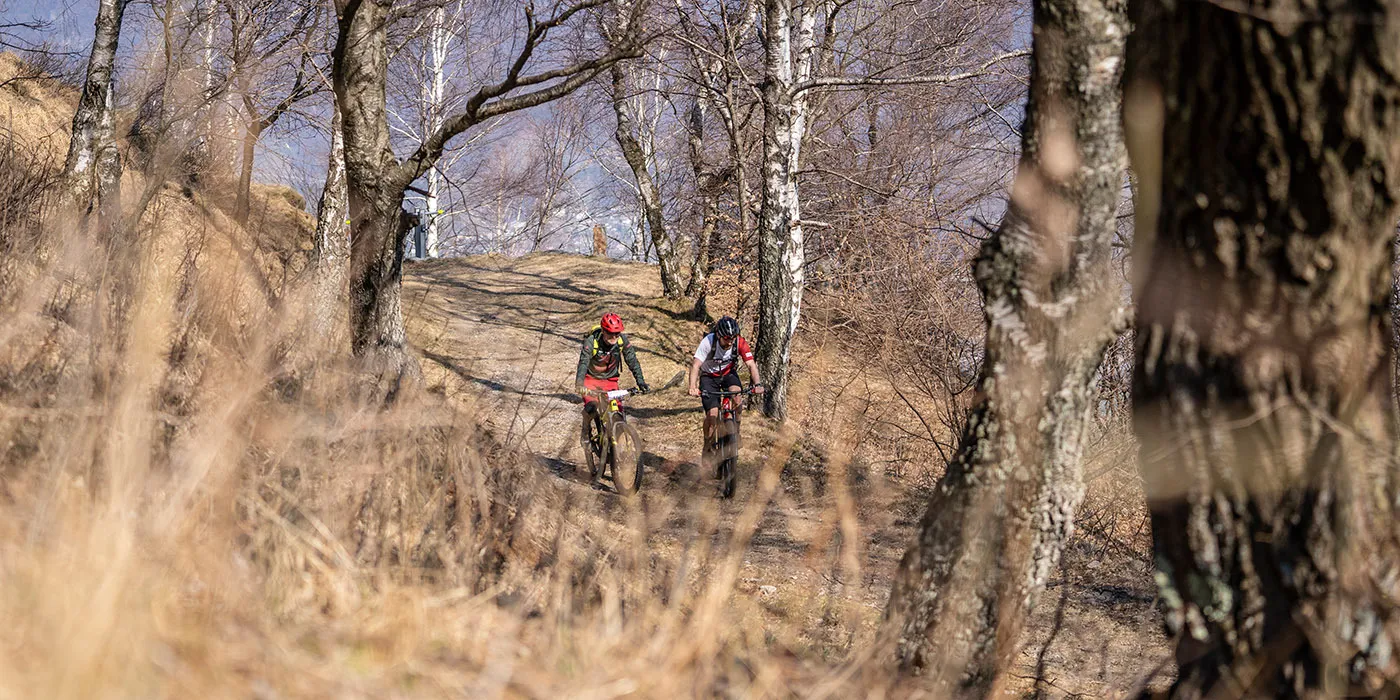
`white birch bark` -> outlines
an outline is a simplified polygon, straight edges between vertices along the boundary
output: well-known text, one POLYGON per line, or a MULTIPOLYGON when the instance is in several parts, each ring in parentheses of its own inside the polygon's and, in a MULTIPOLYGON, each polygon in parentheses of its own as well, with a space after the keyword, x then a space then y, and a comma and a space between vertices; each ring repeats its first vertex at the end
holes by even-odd
POLYGON ((665 297, 675 300, 684 295, 680 279, 678 254, 667 230, 663 210, 662 192, 657 184, 654 137, 661 110, 657 108, 652 115, 647 115, 644 100, 634 100, 629 93, 630 82, 622 65, 614 65, 611 70, 614 109, 616 120, 615 138, 632 172, 636 187, 640 213, 639 232, 650 232, 649 246, 643 234, 639 233, 637 251, 640 260, 646 261, 648 248, 655 248, 665 297), (635 120, 631 113, 634 101, 642 104, 641 114, 635 120))
MULTIPOLYGON (((427 53, 428 64, 428 78, 426 101, 426 137, 441 128, 445 103, 445 68, 448 46, 446 7, 439 5, 432 9, 427 53)), ((436 165, 427 172, 426 205, 427 220, 425 224, 425 257, 436 258, 440 256, 439 241, 440 233, 439 228, 440 192, 442 180, 440 169, 436 165)))
POLYGON ((123 16, 127 0, 101 0, 95 22, 94 41, 90 53, 86 77, 78 107, 73 118, 70 144, 64 171, 68 194, 72 205, 86 212, 117 198, 121 173, 114 135, 113 96, 113 72, 123 16))
POLYGON ((798 181, 801 146, 807 125, 809 104, 805 93, 794 92, 794 86, 810 78, 816 56, 816 23, 818 6, 786 0, 765 0, 765 80, 762 94, 764 111, 764 156, 762 172, 762 198, 759 226, 760 286, 757 360, 768 389, 764 413, 779 420, 785 416, 792 339, 800 319, 804 279, 805 254, 798 181))
POLYGON ((333 109, 330 150, 313 245, 312 259, 307 271, 313 276, 312 312, 315 316, 311 321, 314 337, 313 347, 343 353, 349 350, 346 332, 348 325, 348 274, 350 238, 343 135, 339 110, 333 109))
POLYGON ((201 160, 206 162, 212 156, 212 119, 215 82, 214 69, 214 42, 216 38, 217 18, 214 0, 198 0, 196 4, 196 17, 199 24, 200 42, 199 52, 200 58, 199 68, 200 74, 200 105, 196 121, 199 132, 201 160))
POLYGON ((972 268, 984 301, 986 336, 977 396, 952 459, 929 500, 916 537, 896 573, 878 643, 902 675, 921 675, 918 685, 933 697, 1000 697, 1008 693, 1025 625, 1074 531, 1074 518, 1084 495, 1083 456, 1098 395, 1093 378, 1105 352, 1127 322, 1112 253, 1124 165, 1119 99, 1127 24, 1124 1, 1036 0, 1033 4, 1033 55, 1018 169, 1001 226, 984 241, 972 268))

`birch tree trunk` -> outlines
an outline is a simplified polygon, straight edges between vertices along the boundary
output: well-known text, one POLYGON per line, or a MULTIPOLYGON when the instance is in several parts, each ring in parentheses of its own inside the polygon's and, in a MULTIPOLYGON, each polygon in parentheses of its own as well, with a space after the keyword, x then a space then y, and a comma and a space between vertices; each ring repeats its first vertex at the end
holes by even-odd
POLYGON ((636 181, 644 226, 649 231, 651 242, 657 256, 664 295, 669 299, 679 299, 685 294, 680 280, 679 263, 675 247, 666 229, 661 193, 651 173, 651 160, 639 140, 635 121, 631 117, 628 102, 630 94, 623 66, 614 63, 611 69, 613 96, 612 100, 617 123, 615 137, 636 181))
POLYGON ((724 185, 732 172, 732 168, 723 172, 714 172, 707 166, 704 156, 704 123, 708 99, 703 96, 698 96, 689 111, 687 127, 688 151, 698 196, 701 201, 701 214, 700 229, 695 240, 695 249, 690 268, 690 274, 684 294, 693 301, 692 316, 702 321, 708 317, 707 303, 709 280, 713 262, 712 254, 724 185))
MULTIPOLYGON (((429 80, 426 97, 427 117, 425 139, 441 127, 445 102, 445 63, 447 58, 448 40, 446 9, 444 5, 437 5, 432 9, 427 56, 429 61, 429 80)), ((440 257, 438 216, 440 205, 441 173, 435 165, 427 171, 425 203, 427 218, 425 225, 425 257, 434 258, 440 257)))
POLYGON ((113 206, 119 212, 121 165, 114 134, 113 72, 124 12, 128 0, 100 0, 95 25, 94 38, 80 100, 73 119, 70 143, 64 170, 67 193, 70 205, 86 213, 98 208, 113 206))
MULTIPOLYGON (((240 225, 247 225, 250 212, 252 178, 256 153, 256 145, 261 136, 262 131, 261 122, 254 113, 244 130, 240 163, 239 177, 235 199, 234 218, 240 225)), ((338 124, 338 116, 334 121, 338 124)))
POLYGON ((401 304, 401 277, 405 238, 411 222, 403 207, 407 187, 437 165, 449 142, 469 128, 495 117, 549 102, 572 93, 618 61, 640 56, 641 48, 632 32, 616 38, 614 48, 605 54, 528 73, 532 56, 541 55, 548 33, 598 5, 591 0, 554 5, 552 16, 537 17, 532 4, 523 8, 525 31, 500 82, 482 85, 464 104, 406 158, 399 160, 391 149, 386 98, 388 71, 388 25, 394 0, 336 0, 339 30, 332 58, 332 82, 341 113, 344 144, 347 204, 351 232, 349 286, 351 350, 377 382, 376 388, 386 401, 393 401, 406 381, 416 382, 422 373, 417 361, 408 351, 401 304))
POLYGON ((409 227, 403 211, 404 189, 409 182, 398 182, 394 176, 399 164, 391 151, 386 102, 387 38, 384 26, 392 0, 362 0, 350 12, 342 7, 333 75, 334 89, 341 108, 348 218, 351 229, 349 287, 350 343, 353 353, 364 361, 371 374, 379 378, 380 390, 392 399, 404 381, 416 379, 422 371, 408 353, 401 303, 401 279, 404 237, 409 227))
POLYGON ((311 276, 311 346, 334 355, 345 355, 349 349, 347 331, 349 320, 348 297, 348 281, 350 239, 344 146, 340 110, 334 106, 326 179, 318 208, 318 218, 308 272, 311 276))
POLYGON ((765 0, 765 77, 761 92, 764 116, 762 195, 759 225, 759 302, 756 358, 766 386, 764 413, 775 419, 785 418, 791 341, 799 322, 804 283, 805 254, 798 187, 798 164, 808 113, 806 93, 795 93, 794 86, 810 76, 815 45, 816 8, 789 0, 765 0))
POLYGON ((1121 0, 1035 0, 1033 7, 1033 54, 1019 168, 1004 220, 980 250, 974 271, 985 301, 986 342, 978 395, 954 458, 930 499, 917 536, 897 571, 880 636, 901 674, 925 674, 937 698, 965 689, 976 695, 999 695, 1019 644, 1022 622, 1056 567, 1083 494, 1081 457, 1095 399, 1094 374, 1106 348, 1123 326, 1122 291, 1110 261, 1124 161, 1118 94, 1126 31, 1125 8, 1121 0))
POLYGON ((1283 1, 1255 14, 1201 2, 1165 5, 1150 37, 1162 43, 1162 158, 1159 209, 1155 235, 1135 241, 1133 256, 1139 271, 1134 419, 1151 513, 1159 589, 1168 631, 1175 639, 1178 674, 1172 696, 1329 697, 1395 694, 1397 688, 1397 561, 1395 442, 1386 425, 1396 410, 1388 390, 1391 322, 1387 309, 1400 182, 1400 23, 1394 3, 1354 2, 1335 5, 1283 1))

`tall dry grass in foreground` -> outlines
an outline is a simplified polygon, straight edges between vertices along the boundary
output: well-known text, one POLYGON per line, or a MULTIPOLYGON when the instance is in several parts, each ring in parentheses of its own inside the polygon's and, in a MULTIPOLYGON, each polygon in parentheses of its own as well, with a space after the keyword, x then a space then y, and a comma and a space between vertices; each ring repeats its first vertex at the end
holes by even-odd
MULTIPOLYGON (((90 264, 105 257, 92 239, 70 230, 63 254, 42 270, 22 256, 6 257, 1 343, 0 464, 0 697, 505 697, 848 696, 881 692, 841 664, 866 649, 880 611, 851 602, 868 567, 861 532, 871 516, 841 476, 863 470, 837 436, 871 421, 868 404, 821 398, 826 455, 810 456, 810 436, 761 434, 759 421, 745 425, 767 443, 738 504, 651 488, 632 502, 586 492, 495 440, 469 405, 419 391, 386 408, 364 401, 354 365, 330 352, 291 347, 300 312, 290 287, 269 296, 264 280, 296 277, 270 256, 240 253, 256 241, 202 197, 164 190, 140 223, 128 305, 123 315, 106 314, 90 264), (810 558, 835 583, 760 590, 742 572, 756 534, 790 536, 795 558, 810 558), (773 504, 792 500, 781 479, 813 458, 812 474, 828 482, 812 523, 775 522, 773 504), (288 375, 287 361, 309 355, 327 358, 309 374, 288 375)), ((17 250, 42 229, 34 225, 8 231, 17 250)))
MULTIPOLYGON (((353 365, 327 350, 315 372, 289 380, 283 368, 300 310, 286 290, 269 294, 265 280, 295 276, 247 250, 255 241, 200 194, 165 187, 128 230, 59 225, 53 210, 6 218, 0 374, 0 697, 586 697, 708 695, 781 696, 827 672, 795 662, 790 652, 812 637, 813 620, 830 629, 849 624, 818 595, 790 605, 776 622, 751 595, 736 595, 744 553, 774 492, 791 439, 773 449, 750 500, 730 519, 712 498, 682 507, 672 500, 610 501, 603 513, 584 508, 531 460, 498 445, 469 412, 425 393, 407 395, 388 408, 363 402, 353 365), (676 546, 649 546, 648 533, 680 519, 696 536, 676 546), (25 254, 42 234, 63 242, 44 265, 25 254)), ((129 174, 129 192, 145 184, 129 174)))

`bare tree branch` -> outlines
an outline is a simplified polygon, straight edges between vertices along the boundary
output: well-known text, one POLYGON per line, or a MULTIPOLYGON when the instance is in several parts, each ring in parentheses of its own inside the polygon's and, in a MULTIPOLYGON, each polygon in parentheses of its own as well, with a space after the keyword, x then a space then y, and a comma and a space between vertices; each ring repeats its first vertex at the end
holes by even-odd
MULTIPOLYGON (((394 175, 402 182, 410 182, 423 174, 441 154, 448 141, 480 122, 512 112, 543 104, 570 94, 593 79, 601 72, 619 61, 641 56, 641 44, 632 44, 620 48, 598 58, 561 68, 523 77, 508 77, 502 83, 482 89, 470 100, 462 112, 445 121, 443 125, 426 139, 418 149, 401 164, 394 175), (492 97, 498 96, 520 87, 536 85, 560 78, 565 80, 535 90, 489 102, 492 97)), ((520 55, 525 55, 534 49, 527 46, 520 55)))
POLYGON ((992 66, 1011 59, 1029 56, 1030 52, 1024 49, 1001 54, 985 62, 975 70, 960 73, 941 75, 908 76, 889 78, 867 77, 850 77, 834 76, 814 78, 795 86, 792 91, 794 95, 816 88, 860 86, 889 86, 927 84, 946 84, 984 76, 992 66))

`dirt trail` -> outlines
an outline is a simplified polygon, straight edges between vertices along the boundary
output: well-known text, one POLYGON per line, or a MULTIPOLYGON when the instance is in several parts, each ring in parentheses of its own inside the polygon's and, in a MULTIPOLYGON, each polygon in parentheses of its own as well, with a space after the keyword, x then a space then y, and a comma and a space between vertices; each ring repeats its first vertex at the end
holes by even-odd
MULTIPOLYGON (((422 351, 430 381, 476 387, 494 427, 509 441, 518 441, 557 471, 568 472, 583 459, 578 446, 579 406, 573 385, 580 340, 606 309, 623 315, 648 382, 656 389, 684 369, 683 361, 703 333, 701 324, 690 322, 658 301, 659 286, 650 267, 557 254, 542 254, 514 260, 489 256, 411 264, 405 285, 411 339, 422 351)), ((698 447, 698 405, 678 387, 665 393, 633 399, 629 411, 643 429, 648 449, 647 468, 670 474, 682 466, 693 466, 692 443, 698 447)), ((624 369, 622 387, 633 386, 631 374, 624 369)))
MULTIPOLYGON (((580 403, 572 388, 581 338, 606 310, 622 315, 649 384, 656 390, 683 370, 706 329, 663 299, 653 266, 559 254, 538 254, 517 259, 489 256, 412 263, 406 267, 404 300, 411 342, 422 351, 428 382, 475 404, 502 437, 522 444, 541 461, 541 475, 560 479, 575 496, 596 499, 596 510, 607 511, 619 500, 606 479, 601 487, 590 484, 579 443, 580 403)), ((869 519, 862 553, 860 586, 843 585, 831 575, 837 550, 832 499, 790 468, 747 549, 739 589, 770 597, 799 600, 818 591, 839 598, 869 628, 883 608, 890 578, 912 529, 887 513, 869 519)), ((628 409, 643 438, 645 475, 641 494, 649 512, 671 513, 660 527, 652 530, 653 547, 692 545, 702 509, 714 508, 720 524, 713 545, 722 546, 738 514, 756 489, 755 469, 768 455, 775 437, 770 425, 751 411, 745 419, 737 495, 732 501, 720 501, 714 476, 699 473, 700 400, 686 395, 682 384, 630 400, 628 409)), ((632 386, 632 376, 624 369, 621 386, 632 386)), ((864 502, 876 496, 866 489, 864 502)), ((812 463, 815 456, 798 454, 812 463)))
MULTIPOLYGON (((605 310, 622 314, 649 383, 656 389, 682 370, 705 329, 663 299, 654 266, 550 253, 516 258, 486 256, 408 263, 405 268, 404 301, 410 340, 421 352, 428 381, 455 400, 472 403, 501 436, 538 456, 541 478, 551 479, 598 512, 613 512, 620 498, 608 488, 590 485, 579 444, 579 400, 572 387, 580 340, 605 310)), ((858 539, 852 555, 843 555, 837 503, 826 481, 826 465, 806 445, 825 436, 807 439, 784 470, 781 485, 746 552, 738 591, 753 595, 762 616, 776 618, 814 609, 811 601, 821 595, 856 635, 839 641, 825 636, 817 619, 810 620, 813 637, 783 641, 822 655, 861 644, 878 622, 898 560, 915 532, 907 485, 884 482, 877 470, 853 468, 851 483, 858 539), (855 557, 860 579, 842 581, 842 557, 855 557)), ((1081 537, 1070 549, 1062 578, 1051 585, 1031 622, 1031 640, 1021 660, 1025 679, 1033 678, 1040 649, 1053 676, 1048 695, 1122 693, 1166 654, 1151 602, 1150 575, 1143 564, 1121 558, 1081 537)), ((698 514, 708 506, 718 516, 717 546, 756 487, 753 472, 774 444, 773 427, 752 414, 745 419, 738 494, 732 502, 719 501, 715 481, 698 472, 700 404, 680 387, 632 399, 628 407, 645 441, 643 498, 649 512, 669 513, 650 533, 650 548, 686 547, 695 539, 698 514)), ((822 419, 806 419, 807 431, 818 434, 827 428, 822 419)), ((816 375, 806 357, 795 360, 799 386, 804 368, 816 375)), ((812 378, 803 390, 813 397, 822 390, 812 378)), ((625 369, 622 387, 633 383, 625 369)))

